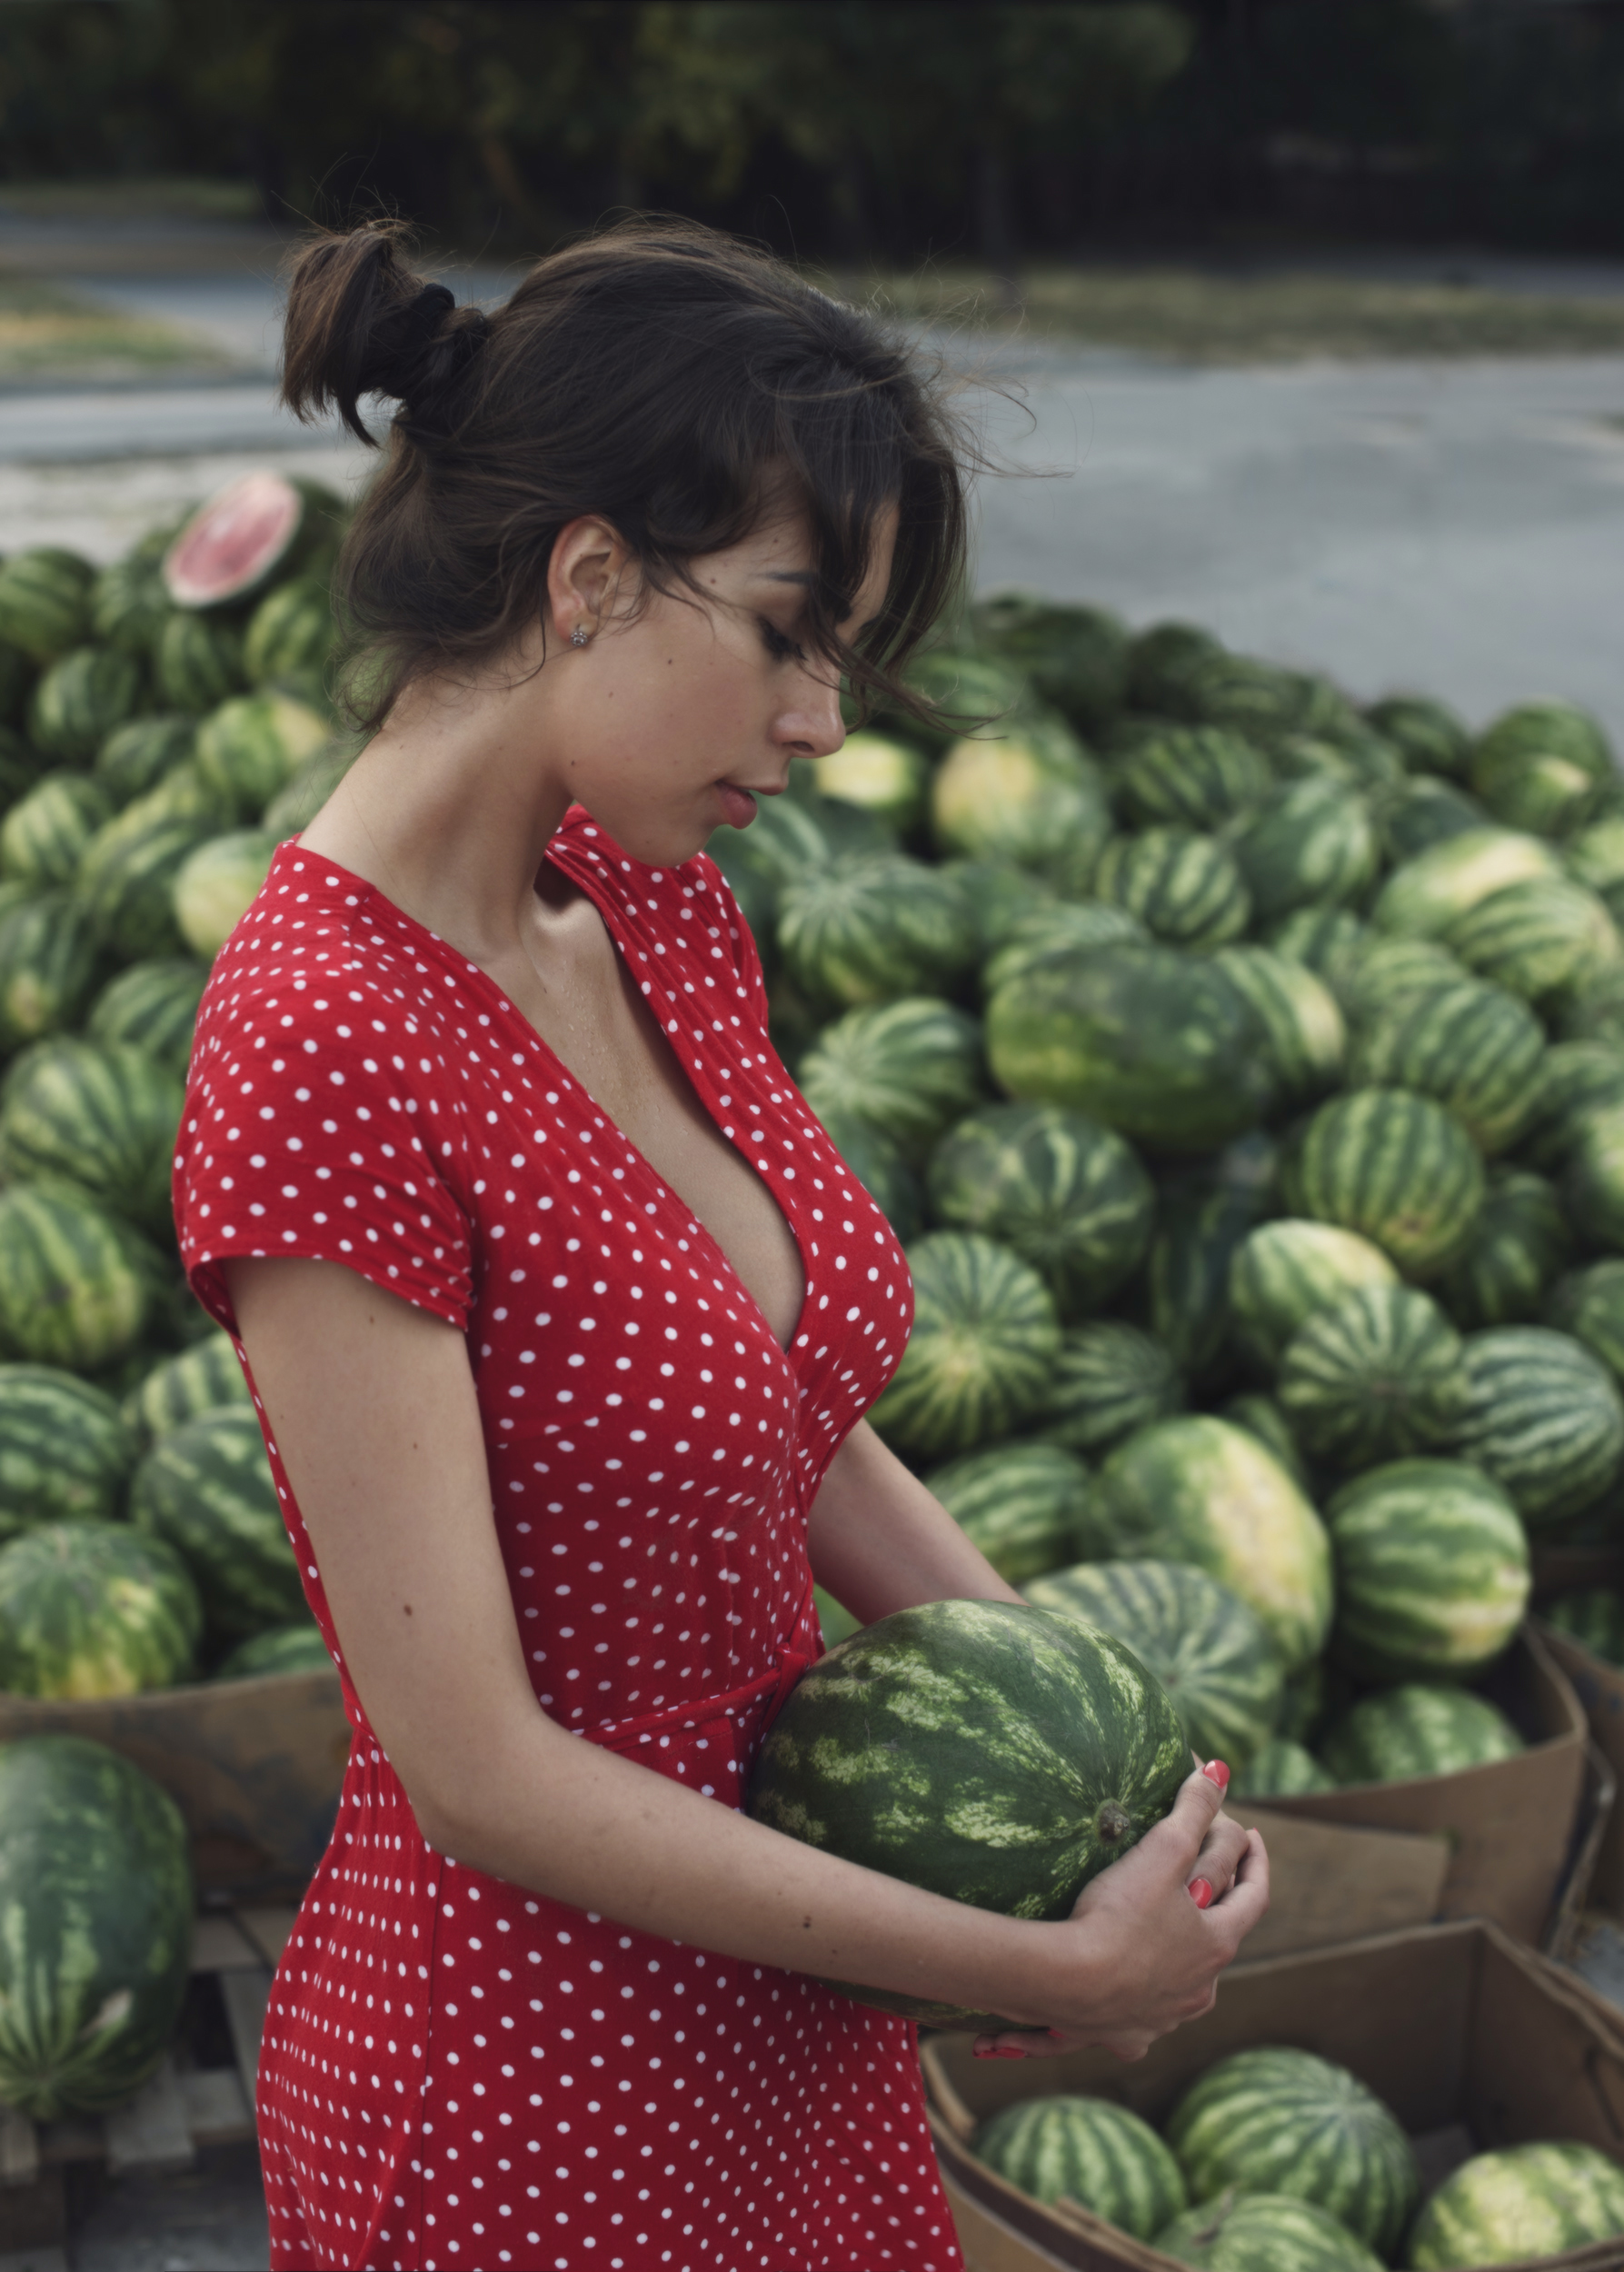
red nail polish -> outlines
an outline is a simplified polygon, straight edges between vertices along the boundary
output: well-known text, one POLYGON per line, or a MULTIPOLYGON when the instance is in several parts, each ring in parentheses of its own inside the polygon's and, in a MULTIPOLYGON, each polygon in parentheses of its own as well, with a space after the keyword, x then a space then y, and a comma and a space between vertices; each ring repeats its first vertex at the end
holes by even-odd
POLYGON ((1011 2047, 995 2048, 992 2056, 1004 2058, 1024 2058, 1027 2055, 1021 2048, 1011 2047))
POLYGON ((1220 1791, 1226 1789, 1230 1780, 1230 1769, 1224 1762, 1216 1759, 1208 1763, 1201 1771, 1204 1776, 1217 1786, 1220 1791))
POLYGON ((995 2048, 983 2048, 978 2046, 973 2048, 973 2057, 979 2059, 990 2058, 998 2056, 995 2048))
POLYGON ((1212 1886, 1202 1878, 1190 1882, 1188 1889, 1198 1908, 1203 1910, 1211 1904, 1214 1897, 1212 1886))

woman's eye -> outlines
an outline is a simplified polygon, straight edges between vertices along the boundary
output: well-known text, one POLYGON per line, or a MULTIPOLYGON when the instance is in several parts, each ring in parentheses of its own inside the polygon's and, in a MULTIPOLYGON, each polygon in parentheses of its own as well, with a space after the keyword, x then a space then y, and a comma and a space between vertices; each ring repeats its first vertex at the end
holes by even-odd
POLYGON ((804 660, 803 651, 799 644, 769 622, 762 618, 761 625, 763 639, 769 653, 778 661, 792 657, 804 660))

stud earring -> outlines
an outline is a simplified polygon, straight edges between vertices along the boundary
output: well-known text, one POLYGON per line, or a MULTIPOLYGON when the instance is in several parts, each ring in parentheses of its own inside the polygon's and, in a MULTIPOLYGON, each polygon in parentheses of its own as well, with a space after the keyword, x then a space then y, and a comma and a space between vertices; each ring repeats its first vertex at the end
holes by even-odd
POLYGON ((570 643, 575 648, 583 648, 590 643, 591 633, 580 623, 572 632, 570 643))

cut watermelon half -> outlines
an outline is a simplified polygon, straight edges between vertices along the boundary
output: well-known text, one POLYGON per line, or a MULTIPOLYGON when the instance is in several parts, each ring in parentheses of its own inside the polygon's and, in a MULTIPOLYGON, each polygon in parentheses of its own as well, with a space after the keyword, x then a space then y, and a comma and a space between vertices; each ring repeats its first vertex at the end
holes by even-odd
POLYGON ((171 601, 179 608, 200 611, 220 608, 252 597, 282 574, 291 573, 310 549, 309 539, 333 534, 343 509, 339 500, 316 483, 295 480, 271 470, 255 470, 238 478, 204 503, 184 524, 164 555, 161 574, 171 601))

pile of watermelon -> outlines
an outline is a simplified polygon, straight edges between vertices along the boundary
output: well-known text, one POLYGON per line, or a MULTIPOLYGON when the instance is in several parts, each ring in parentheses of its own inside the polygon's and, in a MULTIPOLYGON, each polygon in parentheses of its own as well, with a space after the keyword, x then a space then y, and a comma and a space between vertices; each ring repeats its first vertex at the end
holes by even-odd
MULTIPOLYGON (((779 1050, 907 1248, 918 1300, 912 1340, 872 1420, 1011 1583, 1116 1635, 1166 1679, 1198 1749, 1227 1759, 1257 1795, 1449 1772, 1517 1750, 1523 1738, 1483 1687, 1526 1613, 1532 1544, 1611 1543, 1624 1525, 1624 787, 1599 725, 1557 700, 1520 705, 1475 734, 1444 705, 1415 694, 1358 707, 1326 680, 1234 653, 1195 626, 1165 623, 1133 634, 1108 613, 1010 593, 981 602, 912 674, 937 722, 884 716, 712 847, 762 945, 779 1050)), ((1588 1599, 1558 1612, 1624 1630, 1624 1605, 1588 1599)))
POLYGON ((1228 2055, 1198 2077, 1171 2107, 1161 2133, 1119 2103, 1071 2094, 1020 2099, 981 2124, 971 2150, 1006 2180, 1043 2203, 1071 2202, 1178 2262, 1220 2272, 1371 2272, 1390 2264, 1421 2272, 1540 2260, 1624 2235, 1624 2174, 1608 2155, 1579 2142, 1536 2142, 1472 2156, 1425 2198, 1416 2152, 1393 2111, 1350 2070, 1300 2048, 1259 2045, 1228 2055))
POLYGON ((256 471, 99 572, 74 553, 42 547, 0 562, 0 1687, 35 1697, 99 1699, 195 1679, 329 1665, 304 1604, 256 1421, 232 1350, 187 1290, 176 1250, 168 1185, 195 1014, 211 960, 264 880, 274 845, 319 807, 355 746, 336 732, 326 672, 334 636, 327 583, 346 511, 317 484, 256 471))

